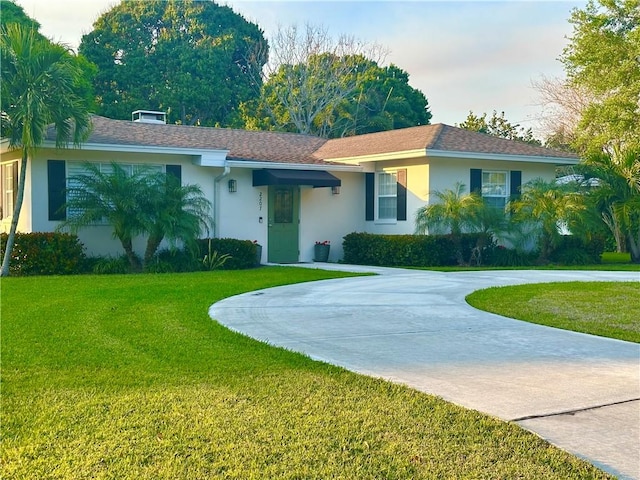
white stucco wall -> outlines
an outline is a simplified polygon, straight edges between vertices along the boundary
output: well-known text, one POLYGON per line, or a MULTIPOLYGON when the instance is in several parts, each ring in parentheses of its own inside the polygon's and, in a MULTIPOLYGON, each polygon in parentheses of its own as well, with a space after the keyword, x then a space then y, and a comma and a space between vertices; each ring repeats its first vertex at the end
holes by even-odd
MULTIPOLYGON (((30 231, 31 221, 31 203, 30 199, 25 198, 18 223, 18 231, 30 231), (28 199, 30 204, 26 207, 24 206, 28 199)), ((3 150, 1 155, 0 164, 3 165, 17 161, 20 163, 21 157, 21 150, 17 150, 7 151, 3 150)), ((5 233, 9 232, 13 214, 13 212, 3 212, 4 218, 0 222, 0 232, 5 233)), ((29 172, 30 170, 30 162, 28 162, 27 173, 27 182, 25 186, 25 196, 26 198, 26 192, 32 190, 29 172)))
POLYGON ((332 194, 331 188, 319 188, 301 187, 300 245, 300 262, 313 262, 315 242, 328 240, 331 244, 329 258, 330 263, 342 260, 343 256, 342 238, 349 233, 356 231, 363 231, 365 222, 365 206, 364 177, 362 173, 330 172, 342 181, 339 194, 332 194))
POLYGON ((378 218, 378 202, 377 193, 378 189, 377 178, 375 184, 376 192, 374 198, 374 202, 375 220, 366 222, 366 232, 376 234, 410 234, 414 233, 415 225, 414 218, 416 210, 427 203, 429 187, 430 169, 430 165, 424 162, 427 160, 423 157, 421 158, 411 159, 400 162, 380 162, 369 167, 372 172, 374 168, 376 173, 384 171, 396 171, 400 169, 407 169, 407 220, 402 221, 378 218))
POLYGON ((470 172, 471 168, 479 168, 483 170, 510 171, 522 171, 522 185, 533 179, 540 177, 547 181, 552 181, 555 177, 556 166, 552 164, 508 161, 480 160, 449 158, 431 158, 430 162, 432 173, 430 178, 429 191, 434 192, 453 188, 456 182, 460 182, 464 183, 466 192, 469 192, 470 172))
MULTIPOLYGON (((341 192, 335 196, 329 188, 300 187, 299 261, 313 262, 315 242, 328 240, 331 244, 330 261, 335 262, 343 258, 342 240, 345 235, 352 232, 367 232, 379 234, 413 234, 415 212, 429 201, 429 192, 452 188, 457 180, 466 184, 468 190, 470 168, 480 168, 487 170, 521 170, 523 184, 537 177, 552 180, 555 176, 555 165, 536 163, 422 157, 393 162, 373 162, 363 165, 365 172, 407 169, 407 221, 377 220, 377 194, 375 200, 375 221, 365 221, 365 177, 363 173, 326 169, 342 180, 341 192)), ((215 229, 209 233, 221 237, 256 241, 263 246, 262 262, 266 262, 268 249, 268 187, 252 187, 252 168, 232 167, 226 176, 222 167, 202 167, 194 164, 190 155, 115 153, 88 151, 75 149, 63 150, 41 150, 35 160, 31 161, 20 224, 20 231, 54 231, 60 222, 48 221, 47 160, 111 162, 154 164, 181 164, 183 184, 199 184, 206 196, 214 205, 215 229), (237 192, 228 192, 228 182, 231 178, 237 182, 237 192)), ((122 248, 118 240, 113 238, 110 225, 85 227, 77 233, 90 255, 122 255, 122 248)), ((140 255, 144 250, 144 238, 138 238, 133 246, 140 255)), ((8 221, 2 221, 2 227, 8 229, 8 221)), ((3 152, 2 162, 8 158, 3 152)))

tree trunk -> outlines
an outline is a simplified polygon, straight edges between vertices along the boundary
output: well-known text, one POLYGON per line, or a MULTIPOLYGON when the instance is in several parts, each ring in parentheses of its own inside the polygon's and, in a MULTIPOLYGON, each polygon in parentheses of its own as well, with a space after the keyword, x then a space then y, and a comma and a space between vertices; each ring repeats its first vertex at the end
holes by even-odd
POLYGON ((607 212, 602 212, 601 216, 605 225, 607 225, 613 236, 616 243, 616 251, 619 253, 624 253, 627 251, 626 246, 626 239, 620 228, 619 223, 617 220, 615 215, 610 206, 607 208, 607 212))
POLYGON ((633 232, 630 232, 628 236, 628 244, 632 263, 640 263, 640 228, 637 234, 637 238, 634 238, 633 232))
POLYGON ((133 250, 131 238, 125 239, 120 238, 121 242, 127 258, 129 262, 132 272, 137 272, 141 271, 141 266, 138 258, 133 250))
POLYGON ((27 150, 23 147, 21 162, 17 196, 10 228, 5 249, 0 276, 5 277, 9 275, 9 269, 12 252, 14 246, 17 227, 23 201, 26 178, 26 171, 28 155, 27 150))
POLYGON ((152 259, 164 237, 164 234, 155 232, 150 234, 148 238, 144 256, 144 266, 146 267, 152 259))

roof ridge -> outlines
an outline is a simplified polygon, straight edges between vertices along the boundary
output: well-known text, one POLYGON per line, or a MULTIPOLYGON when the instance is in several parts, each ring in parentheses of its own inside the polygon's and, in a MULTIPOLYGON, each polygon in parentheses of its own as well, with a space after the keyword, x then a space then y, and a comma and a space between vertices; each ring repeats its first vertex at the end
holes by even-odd
POLYGON ((327 139, 316 135, 293 132, 288 132, 273 130, 252 130, 240 128, 226 127, 204 126, 167 123, 163 124, 160 123, 156 124, 141 122, 136 122, 124 119, 115 119, 95 114, 89 114, 94 117, 112 122, 117 122, 138 125, 150 125, 157 126, 157 125, 174 128, 205 129, 230 132, 254 133, 261 133, 276 134, 286 136, 290 136, 303 137, 317 139, 326 141, 327 139))
POLYGON ((425 145, 425 149, 428 149, 437 143, 445 128, 449 126, 443 123, 437 123, 432 125, 434 129, 436 132, 434 136, 431 140, 431 141, 426 144, 425 145))

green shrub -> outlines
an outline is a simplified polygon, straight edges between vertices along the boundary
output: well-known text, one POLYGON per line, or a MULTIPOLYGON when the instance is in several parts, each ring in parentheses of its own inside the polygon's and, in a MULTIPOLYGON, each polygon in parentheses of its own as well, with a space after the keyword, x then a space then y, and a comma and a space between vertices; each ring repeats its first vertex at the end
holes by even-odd
MULTIPOLYGON (((353 232, 345 236, 343 241, 344 257, 344 262, 353 264, 387 266, 412 266, 419 267, 456 265, 454 241, 450 235, 383 235, 353 232)), ((479 243, 479 234, 463 234, 461 241, 464 261, 469 261, 474 254, 473 250, 479 243)), ((481 256, 476 255, 480 262, 484 255, 485 250, 491 248, 491 244, 480 249, 481 256)))
MULTIPOLYGON (((83 246, 76 235, 61 233, 45 232, 47 233, 37 232, 33 233, 16 233, 15 242, 11 257, 10 268, 10 275, 20 276, 37 275, 61 275, 82 273, 86 268, 86 258, 83 246)), ((1 234, 0 239, 2 254, 3 256, 8 234, 1 234)))
POLYGON ((241 240, 229 238, 211 238, 213 239, 202 239, 198 241, 200 252, 199 259, 202 269, 202 260, 212 252, 217 252, 217 256, 231 255, 219 269, 232 270, 254 268, 256 264, 257 244, 249 240, 241 240), (211 241, 209 246, 209 240, 211 241))
POLYGON ((537 252, 523 252, 518 250, 506 248, 502 246, 497 246, 491 250, 490 256, 484 259, 488 265, 502 267, 527 266, 535 265, 535 260, 537 256, 537 252))
POLYGON ((201 260, 198 256, 200 252, 196 252, 186 249, 165 249, 158 251, 151 261, 145 267, 145 271, 152 273, 174 273, 198 271, 202 269, 201 260))
POLYGON ((90 265, 91 265, 90 272, 97 274, 125 274, 130 272, 130 264, 126 255, 122 255, 118 257, 105 256, 107 257, 94 257, 89 259, 90 265))
POLYGON ((563 235, 560 242, 550 255, 550 260, 555 263, 566 265, 578 265, 597 264, 601 262, 601 256, 605 248, 605 241, 604 237, 598 236, 593 236, 587 240, 571 235, 563 235))

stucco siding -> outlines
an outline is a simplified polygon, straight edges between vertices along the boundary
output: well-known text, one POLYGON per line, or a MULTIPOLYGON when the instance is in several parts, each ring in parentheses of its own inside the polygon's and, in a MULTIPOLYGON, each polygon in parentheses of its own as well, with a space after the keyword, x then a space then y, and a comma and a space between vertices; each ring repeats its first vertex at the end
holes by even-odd
POLYGON ((554 180, 556 167, 552 164, 485 160, 455 159, 457 158, 430 158, 430 162, 432 174, 430 177, 429 188, 430 192, 442 191, 453 188, 456 182, 462 182, 465 186, 465 191, 469 193, 470 181, 470 171, 472 168, 485 170, 502 171, 521 171, 523 184, 535 178, 540 177, 549 181, 554 180))
POLYGON ((340 179, 342 183, 339 194, 332 194, 331 188, 317 188, 301 187, 300 245, 300 262, 313 262, 315 242, 328 240, 331 244, 329 262, 337 262, 343 258, 343 249, 342 244, 344 236, 354 231, 363 231, 365 222, 364 185, 363 175, 358 173, 331 172, 340 179))
POLYGON ((400 169, 406 169, 407 173, 407 220, 401 220, 379 219, 378 210, 378 187, 376 182, 376 193, 374 197, 375 207, 375 220, 367 222, 366 229, 367 233, 382 234, 412 234, 415 229, 415 211, 426 203, 428 197, 430 173, 430 165, 426 164, 424 158, 397 163, 387 162, 376 165, 376 171, 396 171, 400 169), (423 163, 415 163, 419 161, 423 163))

